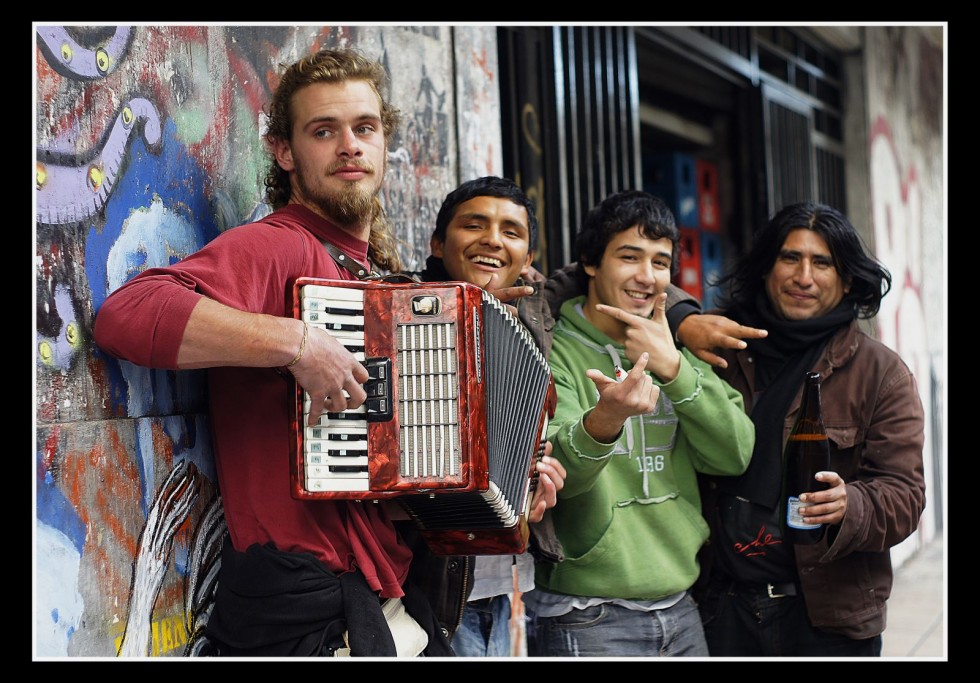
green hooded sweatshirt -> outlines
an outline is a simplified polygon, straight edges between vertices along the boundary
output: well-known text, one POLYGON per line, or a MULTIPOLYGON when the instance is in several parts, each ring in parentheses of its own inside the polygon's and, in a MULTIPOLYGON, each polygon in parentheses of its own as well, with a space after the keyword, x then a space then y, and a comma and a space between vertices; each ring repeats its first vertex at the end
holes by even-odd
POLYGON ((583 417, 596 405, 599 393, 585 371, 593 367, 614 378, 617 365, 628 371, 632 367, 624 348, 597 330, 580 312, 585 296, 564 302, 549 359, 558 395, 557 411, 547 430, 554 454, 567 469, 567 478, 552 512, 557 532, 567 555, 559 564, 537 564, 535 581, 538 588, 558 594, 654 601, 691 588, 698 576, 697 553, 708 536, 708 526, 701 514, 696 472, 737 476, 747 469, 755 439, 753 424, 744 411, 742 396, 716 375, 711 367, 683 349, 679 375, 666 385, 653 378, 662 391, 654 412, 630 418, 614 444, 597 443, 583 428, 583 417))

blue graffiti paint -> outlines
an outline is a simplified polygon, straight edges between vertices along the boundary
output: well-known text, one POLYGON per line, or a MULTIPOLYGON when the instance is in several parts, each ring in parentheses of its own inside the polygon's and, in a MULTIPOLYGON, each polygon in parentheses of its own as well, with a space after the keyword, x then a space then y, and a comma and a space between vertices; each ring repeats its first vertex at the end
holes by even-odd
MULTIPOLYGON (((107 204, 103 224, 91 224, 85 247, 85 268, 91 290, 92 306, 95 313, 113 289, 137 274, 149 268, 169 265, 197 250, 220 233, 214 218, 213 203, 207 193, 206 174, 177 136, 173 120, 164 122, 160 145, 151 151, 142 139, 135 140, 130 150, 130 159, 117 182, 107 204)), ((201 379, 175 378, 175 372, 142 368, 98 354, 104 359, 113 411, 136 417, 151 414, 168 414, 174 410, 174 385, 180 382, 197 381, 200 388, 201 379)))
MULTIPOLYGON (((111 275, 108 271, 109 253, 120 237, 129 218, 138 210, 149 210, 156 200, 169 212, 184 219, 192 232, 190 245, 186 236, 179 236, 178 241, 194 252, 219 234, 211 199, 205 191, 208 186, 207 175, 177 136, 175 125, 170 118, 164 124, 159 153, 153 154, 142 139, 134 140, 128 165, 117 182, 106 206, 104 224, 91 223, 86 244, 85 263, 88 280, 92 289, 92 305, 96 313, 109 292, 111 275)), ((169 257, 166 262, 152 263, 146 261, 147 253, 134 252, 127 260, 127 265, 133 268, 129 277, 148 267, 168 265, 176 259, 169 257)), ((163 242, 167 237, 168 225, 163 224, 155 238, 163 242)))
POLYGON ((52 475, 44 464, 44 451, 39 447, 36 451, 36 522, 60 531, 70 542, 80 554, 85 540, 85 525, 73 506, 58 487, 52 475))

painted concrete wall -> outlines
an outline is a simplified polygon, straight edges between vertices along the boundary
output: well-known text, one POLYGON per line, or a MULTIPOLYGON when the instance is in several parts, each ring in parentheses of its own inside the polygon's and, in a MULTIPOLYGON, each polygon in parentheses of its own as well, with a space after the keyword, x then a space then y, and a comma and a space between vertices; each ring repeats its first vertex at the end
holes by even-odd
POLYGON ((97 309, 111 291, 143 269, 180 260, 222 232, 267 213, 261 194, 265 165, 260 112, 278 80, 279 66, 323 46, 353 45, 386 64, 392 77, 390 99, 404 112, 403 127, 391 150, 383 200, 403 242, 402 255, 411 269, 422 265, 441 198, 462 179, 501 171, 496 45, 493 28, 329 26, 35 26, 36 153, 35 486, 35 656, 44 657, 180 656, 195 653, 208 612, 216 555, 223 531, 204 400, 203 372, 151 371, 106 357, 90 340, 97 309))
POLYGON ((893 551, 893 558, 899 563, 942 528, 945 496, 944 398, 947 384, 947 274, 946 259, 948 228, 945 199, 945 69, 942 31, 920 27, 867 27, 864 54, 867 120, 867 141, 871 212, 875 254, 893 273, 892 291, 885 297, 876 320, 881 340, 899 352, 914 372, 927 415, 925 461, 927 504, 917 535, 893 551))

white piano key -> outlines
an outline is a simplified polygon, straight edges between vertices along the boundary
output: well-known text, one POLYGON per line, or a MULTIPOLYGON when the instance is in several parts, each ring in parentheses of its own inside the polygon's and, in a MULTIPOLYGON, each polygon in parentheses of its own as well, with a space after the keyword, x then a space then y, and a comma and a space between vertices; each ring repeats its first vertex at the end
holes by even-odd
POLYGON ((318 325, 332 332, 344 332, 345 330, 336 329, 336 325, 357 326, 360 328, 363 339, 364 317, 362 314, 356 315, 346 315, 334 313, 327 313, 320 310, 304 310, 302 313, 302 320, 311 324, 318 325))
POLYGON ((305 439, 330 439, 330 437, 336 437, 331 441, 338 442, 349 442, 366 440, 368 431, 366 421, 360 426, 355 423, 347 424, 342 421, 338 421, 328 425, 312 427, 307 426, 305 429, 305 439))
POLYGON ((363 308, 364 290, 360 288, 309 284, 301 287, 301 298, 318 298, 327 300, 332 302, 337 301, 348 301, 361 302, 363 308))
POLYGON ((363 467, 363 475, 367 477, 368 469, 368 456, 354 457, 326 457, 324 463, 318 464, 308 464, 304 466, 308 477, 315 478, 325 478, 333 476, 356 474, 362 474, 362 472, 337 472, 330 469, 336 466, 349 467, 363 467))
POLYGON ((370 490, 370 484, 365 473, 364 477, 351 477, 311 478, 306 480, 306 489, 312 492, 366 492, 370 490))
MULTIPOLYGON (((354 415, 365 414, 367 413, 367 406, 365 402, 356 408, 350 409, 343 411, 344 414, 354 415)), ((308 416, 310 412, 310 408, 311 402, 308 395, 304 393, 304 400, 303 409, 304 415, 308 416)), ((324 411, 324 415, 330 411, 324 411)), ((364 421, 366 425, 366 420, 364 420, 364 421)))

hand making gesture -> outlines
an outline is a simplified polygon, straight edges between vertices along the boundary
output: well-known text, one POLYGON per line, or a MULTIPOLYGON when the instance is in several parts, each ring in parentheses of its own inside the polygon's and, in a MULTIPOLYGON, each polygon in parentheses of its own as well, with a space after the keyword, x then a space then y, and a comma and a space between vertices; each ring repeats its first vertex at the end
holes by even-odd
POLYGON ((680 353, 675 346, 666 317, 666 293, 662 293, 656 298, 652 316, 645 318, 608 305, 596 304, 596 310, 616 319, 625 325, 625 342, 626 356, 636 364, 641 354, 645 352, 649 354, 649 369, 663 382, 670 382, 677 376, 680 366, 680 353))
POLYGON ((513 315, 518 316, 517 307, 512 303, 518 299, 534 293, 533 287, 527 286, 519 286, 501 287, 498 273, 492 273, 487 283, 482 286, 483 289, 492 294, 499 300, 504 303, 513 315))
POLYGON ((603 443, 612 443, 618 436, 624 424, 631 416, 649 413, 655 408, 660 391, 651 378, 645 371, 650 355, 644 352, 621 382, 607 376, 597 369, 587 369, 586 376, 594 382, 599 394, 598 404, 586 415, 583 425, 585 429, 596 441, 603 443))
POLYGON ((744 349, 747 345, 745 339, 760 339, 767 336, 767 330, 746 326, 721 315, 709 314, 696 314, 685 317, 678 327, 677 338, 694 355, 712 365, 721 368, 727 368, 727 361, 716 353, 715 349, 744 349))

